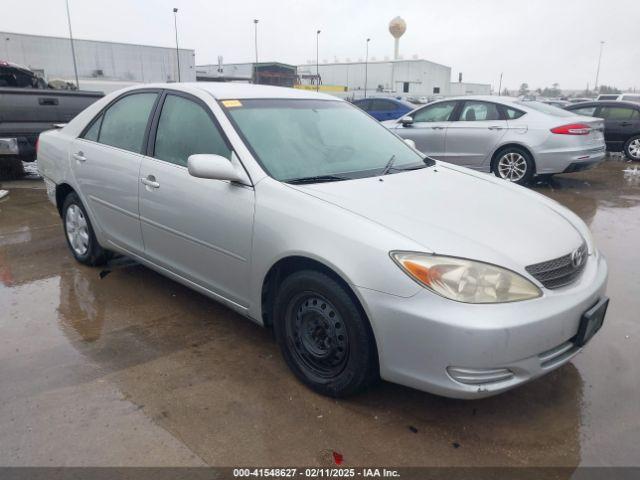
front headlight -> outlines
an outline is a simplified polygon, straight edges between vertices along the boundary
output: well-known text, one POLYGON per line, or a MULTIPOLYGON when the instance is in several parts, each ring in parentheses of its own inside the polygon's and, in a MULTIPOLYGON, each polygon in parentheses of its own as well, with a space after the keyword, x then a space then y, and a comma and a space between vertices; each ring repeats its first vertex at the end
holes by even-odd
POLYGON ((451 300, 468 303, 502 303, 526 300, 539 297, 542 293, 539 288, 525 278, 509 270, 491 264, 459 258, 433 255, 414 252, 397 252, 389 252, 392 259, 413 279, 423 286, 436 293, 451 300))

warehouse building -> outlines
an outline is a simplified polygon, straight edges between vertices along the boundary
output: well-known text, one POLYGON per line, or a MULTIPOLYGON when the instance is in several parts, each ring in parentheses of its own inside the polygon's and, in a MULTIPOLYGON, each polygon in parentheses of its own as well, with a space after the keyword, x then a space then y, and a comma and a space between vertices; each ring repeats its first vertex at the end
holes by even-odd
MULTIPOLYGON (((74 39, 74 45, 80 88, 108 92, 137 83, 178 81, 178 62, 175 48, 78 39, 74 39)), ((75 82, 74 67, 70 39, 66 38, 0 32, 0 59, 28 67, 48 80, 60 79, 75 82)), ((195 81, 195 52, 190 49, 179 49, 180 77, 181 81, 195 81)))
MULTIPOLYGON (((451 76, 451 67, 425 60, 416 59, 414 60, 395 60, 364 62, 324 63, 317 66, 318 75, 321 85, 328 85, 345 86, 348 92, 354 92, 364 95, 365 85, 368 95, 377 92, 385 92, 420 96, 425 95, 448 95, 451 76)), ((311 83, 319 81, 315 78, 316 70, 316 65, 298 65, 298 75, 302 78, 309 78, 311 83)))
POLYGON ((277 62, 259 62, 223 64, 220 58, 220 63, 216 64, 200 65, 196 66, 196 77, 197 81, 205 81, 226 82, 230 81, 255 83, 258 84, 291 87, 298 83, 296 66, 277 62))

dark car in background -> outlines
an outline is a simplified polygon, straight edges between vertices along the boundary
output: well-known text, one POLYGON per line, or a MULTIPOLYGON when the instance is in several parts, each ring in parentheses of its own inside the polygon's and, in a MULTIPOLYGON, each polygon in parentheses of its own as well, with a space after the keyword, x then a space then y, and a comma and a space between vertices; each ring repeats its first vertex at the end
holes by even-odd
POLYGON ((357 106, 379 121, 390 120, 396 119, 415 109, 415 105, 402 100, 391 98, 377 98, 369 98, 356 100, 352 103, 357 106))
POLYGON ((608 151, 618 152, 622 151, 631 160, 640 161, 640 103, 615 100, 596 101, 570 105, 565 109, 577 114, 601 118, 605 120, 605 140, 608 151))

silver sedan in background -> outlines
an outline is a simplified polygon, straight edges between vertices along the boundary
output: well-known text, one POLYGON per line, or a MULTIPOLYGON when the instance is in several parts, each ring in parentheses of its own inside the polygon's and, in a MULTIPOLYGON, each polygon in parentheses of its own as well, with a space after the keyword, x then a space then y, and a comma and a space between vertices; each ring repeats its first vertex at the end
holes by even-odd
POLYGON ((433 158, 480 171, 493 173, 498 177, 523 185, 529 183, 535 175, 547 175, 559 173, 568 173, 591 168, 603 160, 605 155, 604 124, 602 120, 573 114, 553 106, 534 101, 523 101, 506 97, 484 96, 470 96, 442 100, 414 110, 398 120, 383 122, 385 126, 404 138, 413 140, 419 150, 433 158))
POLYGON ((62 129, 41 134, 37 159, 51 199, 60 213, 70 251, 79 262, 90 265, 105 263, 113 251, 121 253, 222 303, 258 323, 273 328, 286 363, 302 382, 324 395, 343 396, 360 391, 380 378, 451 397, 472 398, 496 394, 546 373, 569 361, 598 331, 605 315, 607 267, 586 226, 575 214, 537 193, 481 174, 426 158, 356 107, 333 97, 299 90, 240 84, 202 83, 146 85, 111 94, 89 107, 62 129))

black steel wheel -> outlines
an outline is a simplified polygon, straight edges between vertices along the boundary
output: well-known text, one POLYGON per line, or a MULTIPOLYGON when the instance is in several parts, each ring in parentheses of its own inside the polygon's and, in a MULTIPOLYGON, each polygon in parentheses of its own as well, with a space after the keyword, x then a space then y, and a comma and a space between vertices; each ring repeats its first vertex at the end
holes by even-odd
POLYGON ((375 381, 378 375, 377 355, 371 327, 356 301, 343 285, 324 273, 313 271, 301 271, 288 276, 279 287, 274 304, 274 330, 285 361, 300 380, 314 390, 325 395, 340 397, 357 393, 375 381))
POLYGON ((329 301, 318 293, 308 291, 299 294, 292 298, 288 305, 285 325, 288 344, 299 362, 305 365, 307 370, 319 379, 335 377, 343 371, 348 359, 349 349, 349 337, 343 320, 337 308, 329 301))

